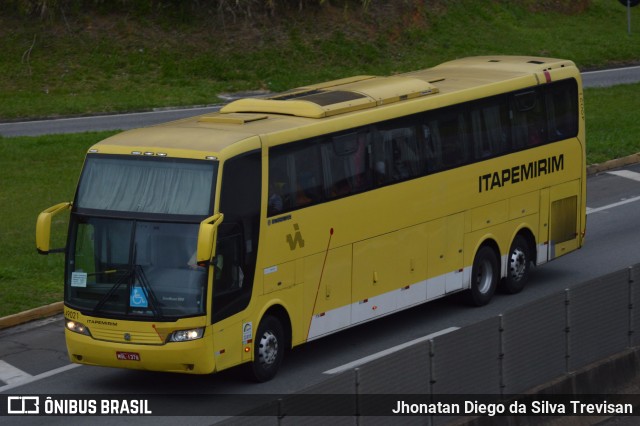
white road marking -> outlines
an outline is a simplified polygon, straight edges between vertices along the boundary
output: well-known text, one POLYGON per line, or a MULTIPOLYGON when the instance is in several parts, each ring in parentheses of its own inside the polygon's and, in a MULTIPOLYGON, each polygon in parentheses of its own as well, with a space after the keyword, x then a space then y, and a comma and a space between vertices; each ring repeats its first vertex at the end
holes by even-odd
POLYGON ((8 384, 12 384, 22 382, 31 378, 31 375, 21 370, 2 360, 0 360, 0 380, 8 384))
POLYGON ((627 199, 614 203, 604 206, 596 208, 587 208, 586 214, 589 214, 598 212, 621 206, 627 204, 638 201, 640 201, 640 196, 639 196, 627 199))
POLYGON ((640 182, 640 173, 631 171, 629 170, 619 170, 615 171, 611 171, 606 173, 608 174, 615 175, 621 177, 633 180, 638 181, 640 182))
POLYGON ((459 327, 451 327, 399 345, 362 358, 335 368, 324 372, 323 374, 334 374, 354 368, 387 355, 391 354, 421 342, 429 340, 441 335, 449 333, 459 329, 459 327))
MULTIPOLYGON (((3 378, 5 377, 0 377, 0 379, 8 383, 7 385, 0 387, 0 393, 23 385, 34 382, 59 374, 81 366, 81 364, 70 364, 65 366, 52 370, 46 372, 35 376, 32 376, 24 372, 21 379, 17 380, 16 379, 14 383, 10 383, 3 378)), ((0 359, 0 363, 10 367, 10 369, 21 371, 20 370, 1 360, 0 359)), ((2 374, 2 370, 0 368, 0 374, 2 374)))
MULTIPOLYGON (((599 212, 631 203, 633 202, 640 201, 640 196, 632 197, 633 198, 624 199, 618 202, 596 208, 591 208, 587 207, 586 212, 587 215, 593 213, 599 212)), ((618 170, 614 171, 605 172, 608 174, 637 181, 640 182, 640 173, 627 170, 618 170)))

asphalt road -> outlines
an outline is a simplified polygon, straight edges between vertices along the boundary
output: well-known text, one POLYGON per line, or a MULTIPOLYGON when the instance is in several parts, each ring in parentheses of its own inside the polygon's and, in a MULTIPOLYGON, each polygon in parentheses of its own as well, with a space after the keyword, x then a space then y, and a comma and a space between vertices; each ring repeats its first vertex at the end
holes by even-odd
MULTIPOLYGON (((124 130, 143 127, 219 110, 220 104, 200 107, 181 109, 164 109, 156 111, 122 114, 31 121, 13 122, 0 123, 0 135, 5 137, 18 136, 34 136, 46 134, 73 133, 91 131, 114 130, 124 130)), ((604 87, 619 84, 628 84, 640 81, 640 66, 588 72, 582 74, 584 87, 604 87)), ((249 92, 242 94, 236 94, 237 97, 255 95, 255 93, 249 92)))

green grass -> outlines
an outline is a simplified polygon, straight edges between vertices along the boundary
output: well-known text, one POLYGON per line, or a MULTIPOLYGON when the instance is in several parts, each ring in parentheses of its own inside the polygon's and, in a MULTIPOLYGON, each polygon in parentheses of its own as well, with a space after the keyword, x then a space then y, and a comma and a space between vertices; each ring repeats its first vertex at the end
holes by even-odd
POLYGON ((587 160, 589 164, 598 163, 640 152, 640 122, 636 116, 636 112, 640 110, 640 84, 619 85, 609 88, 599 88, 585 89, 585 106, 587 137, 587 160))
MULTIPOLYGON (((37 254, 35 248, 35 221, 39 212, 56 203, 72 199, 85 152, 91 145, 115 132, 92 133, 31 137, 0 138, 0 203, 3 207, 0 234, 0 317, 38 306, 62 300, 63 256, 59 254, 44 256, 37 254)), ((634 112, 640 110, 640 84, 585 90, 587 137, 587 156, 589 164, 640 152, 640 123, 635 117, 634 112)), ((66 224, 65 218, 60 218, 53 225, 54 247, 63 247, 66 224)))
POLYGON ((301 12, 281 9, 272 17, 256 16, 221 22, 220 17, 206 15, 170 24, 166 16, 110 15, 70 13, 56 19, 19 18, 0 15, 0 119, 141 110, 164 106, 196 105, 217 103, 219 93, 259 89, 282 91, 300 85, 360 74, 386 74, 423 68, 458 57, 488 54, 514 54, 548 56, 572 59, 583 69, 640 61, 640 8, 633 8, 633 32, 627 35, 626 9, 614 0, 593 0, 583 13, 567 14, 550 11, 557 2, 544 2, 546 11, 533 13, 524 5, 541 2, 494 0, 476 0, 413 2, 376 0, 365 11, 353 1, 350 8, 338 6, 349 2, 322 2, 320 9, 308 7, 301 12))
MULTIPOLYGON (((2 208, 0 230, 0 317, 28 309, 62 300, 63 256, 54 254, 46 256, 38 255, 35 249, 35 221, 39 212, 59 202, 72 200, 84 155, 91 145, 115 132, 92 133, 33 137, 0 138, 0 204, 2 208)), ((67 217, 53 219, 53 247, 64 247, 67 217)))

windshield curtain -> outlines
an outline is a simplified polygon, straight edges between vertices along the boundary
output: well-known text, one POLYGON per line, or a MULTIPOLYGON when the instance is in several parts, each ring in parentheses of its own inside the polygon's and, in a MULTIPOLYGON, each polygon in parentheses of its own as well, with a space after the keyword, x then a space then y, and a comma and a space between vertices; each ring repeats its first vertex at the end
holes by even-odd
POLYGON ((195 256, 197 244, 198 224, 172 223, 88 217, 75 214, 72 218, 71 241, 67 269, 65 300, 68 305, 91 315, 101 315, 123 318, 134 316, 157 319, 170 319, 204 314, 206 305, 207 269, 196 265, 195 256))
POLYGON ((213 199, 214 177, 217 171, 217 162, 180 160, 165 158, 131 157, 99 155, 89 155, 86 160, 75 203, 77 208, 140 213, 194 215, 207 216, 211 210, 211 203, 213 199))

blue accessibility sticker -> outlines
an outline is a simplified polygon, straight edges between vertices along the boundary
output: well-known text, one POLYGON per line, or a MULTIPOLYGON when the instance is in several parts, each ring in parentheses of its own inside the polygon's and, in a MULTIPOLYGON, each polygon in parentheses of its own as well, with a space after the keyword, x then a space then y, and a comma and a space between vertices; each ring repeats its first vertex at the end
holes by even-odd
POLYGON ((144 290, 139 286, 135 285, 131 287, 130 300, 130 307, 147 308, 148 306, 148 302, 146 294, 144 290))

